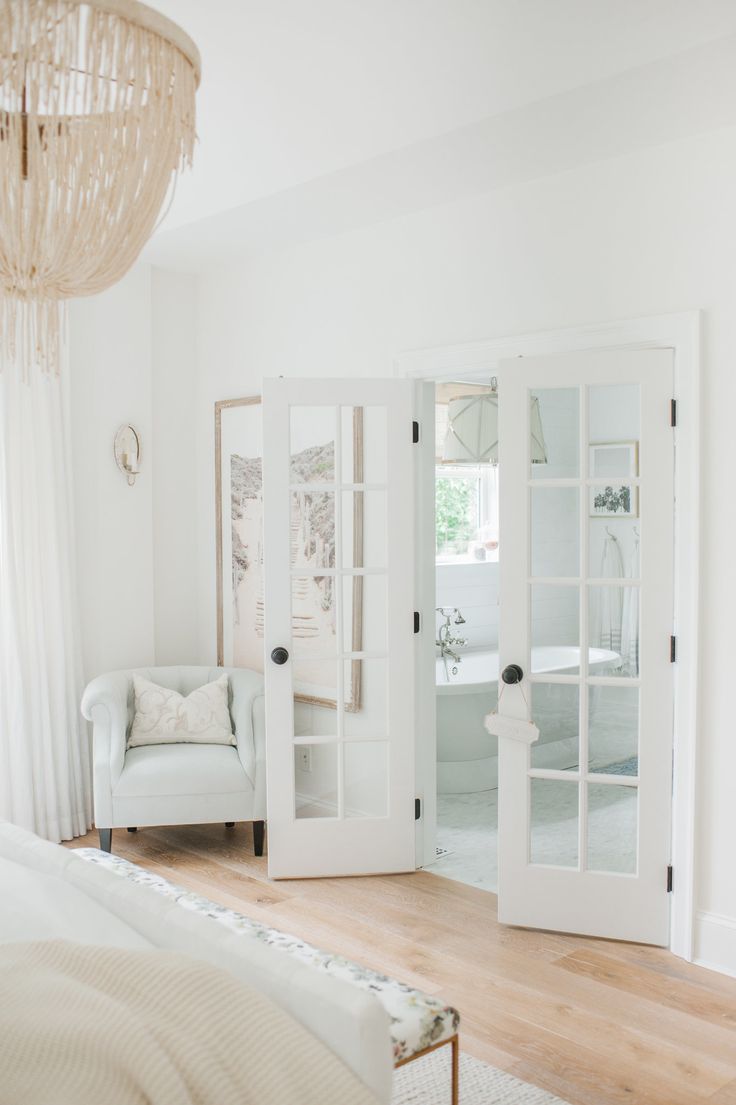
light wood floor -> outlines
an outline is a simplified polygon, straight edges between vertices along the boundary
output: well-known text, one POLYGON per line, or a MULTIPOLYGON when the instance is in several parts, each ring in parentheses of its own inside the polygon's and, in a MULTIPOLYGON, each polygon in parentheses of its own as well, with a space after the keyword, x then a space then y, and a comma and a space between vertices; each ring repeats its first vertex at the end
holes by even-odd
MULTIPOLYGON (((229 830, 216 826, 140 830, 136 835, 117 830, 113 834, 114 852, 220 903, 447 999, 461 1011, 461 1049, 530 1082, 534 1083, 577 1105, 736 1105, 736 980, 687 964, 661 949, 501 927, 497 922, 495 895, 425 872, 402 876, 269 882, 265 860, 253 857, 250 825, 229 830)), ((69 844, 70 848, 97 845, 96 833, 69 844)))

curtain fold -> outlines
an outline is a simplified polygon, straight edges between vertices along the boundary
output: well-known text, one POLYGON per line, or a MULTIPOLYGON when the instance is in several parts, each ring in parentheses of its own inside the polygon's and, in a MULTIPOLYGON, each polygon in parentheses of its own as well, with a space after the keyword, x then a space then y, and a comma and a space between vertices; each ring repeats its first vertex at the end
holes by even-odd
POLYGON ((0 375, 0 816, 55 842, 84 834, 91 825, 90 736, 78 709, 83 685, 74 553, 72 483, 66 364, 59 378, 32 371, 26 383, 13 364, 6 364, 0 375))

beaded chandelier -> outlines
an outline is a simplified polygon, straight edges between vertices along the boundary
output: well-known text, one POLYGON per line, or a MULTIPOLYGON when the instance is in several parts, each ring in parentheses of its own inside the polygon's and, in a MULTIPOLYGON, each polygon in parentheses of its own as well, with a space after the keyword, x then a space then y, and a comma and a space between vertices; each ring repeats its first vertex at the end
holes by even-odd
POLYGON ((102 292, 127 273, 156 227, 179 172, 191 164, 195 137, 195 94, 201 72, 197 47, 179 27, 137 0, 0 0, 0 353, 3 359, 17 359, 26 374, 34 363, 46 371, 58 371, 62 324, 67 299, 102 292))

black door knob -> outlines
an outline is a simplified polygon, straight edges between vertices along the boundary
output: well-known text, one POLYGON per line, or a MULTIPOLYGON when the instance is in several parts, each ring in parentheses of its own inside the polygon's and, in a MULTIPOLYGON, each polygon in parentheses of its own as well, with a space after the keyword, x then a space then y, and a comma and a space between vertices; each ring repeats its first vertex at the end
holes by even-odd
POLYGON ((289 654, 286 648, 282 647, 275 647, 271 653, 271 658, 274 663, 278 665, 283 665, 289 659, 289 654))
POLYGON ((504 668, 501 674, 501 677, 504 683, 508 685, 518 684, 522 681, 524 674, 522 668, 516 664, 511 664, 504 668))

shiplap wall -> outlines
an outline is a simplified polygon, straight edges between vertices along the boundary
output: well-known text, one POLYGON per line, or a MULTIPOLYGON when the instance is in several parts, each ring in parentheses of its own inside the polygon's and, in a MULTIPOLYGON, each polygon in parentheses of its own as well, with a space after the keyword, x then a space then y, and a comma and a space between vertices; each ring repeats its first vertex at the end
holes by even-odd
MULTIPOLYGON (((464 625, 453 626, 454 635, 467 638, 469 648, 491 647, 496 648, 498 644, 498 562, 486 562, 475 564, 437 565, 437 607, 458 607, 467 621, 464 625)), ((437 613, 437 629, 445 621, 437 613)))

